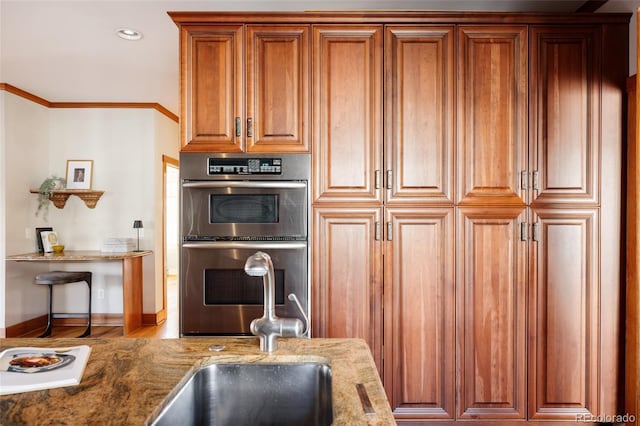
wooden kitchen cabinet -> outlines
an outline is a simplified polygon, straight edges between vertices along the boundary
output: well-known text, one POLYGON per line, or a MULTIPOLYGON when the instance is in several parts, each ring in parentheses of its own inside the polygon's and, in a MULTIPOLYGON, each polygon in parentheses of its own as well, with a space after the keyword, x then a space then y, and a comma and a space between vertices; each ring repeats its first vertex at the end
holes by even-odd
POLYGON ((620 404, 622 326, 621 259, 622 166, 624 158, 624 90, 628 69, 628 16, 595 14, 568 15, 399 12, 380 12, 255 14, 175 15, 181 22, 183 149, 233 152, 311 150, 311 309, 313 337, 361 337, 369 345, 397 420, 415 424, 432 421, 533 422, 576 421, 576 414, 616 414, 620 404), (248 117, 253 118, 253 137, 246 137, 248 117), (240 135, 235 137, 235 117, 240 117, 240 135))
POLYGON ((182 53, 181 72, 182 109, 181 130, 182 150, 205 152, 309 152, 309 25, 260 25, 185 25, 181 27, 181 49, 182 53))
POLYGON ((384 156, 387 195, 385 201, 389 204, 406 203, 453 204, 454 96, 455 73, 454 64, 454 26, 419 26, 385 26, 385 151, 384 156))
POLYGON ((471 208, 457 208, 456 287, 457 345, 457 419, 526 419, 527 353, 526 304, 527 290, 527 241, 522 241, 521 228, 527 221, 527 209, 519 207, 471 208))
POLYGON ((483 26, 463 26, 458 27, 458 85, 457 108, 458 136, 457 140, 458 204, 495 204, 524 205, 526 201, 526 192, 520 178, 527 167, 527 66, 528 48, 527 25, 483 26))
POLYGON ((534 420, 575 420, 578 414, 598 414, 598 402, 600 351, 600 328, 599 239, 599 209, 535 209, 532 220, 536 227, 531 244, 532 260, 530 266, 529 303, 529 417, 534 420))
POLYGON ((313 209, 312 260, 312 333, 313 337, 363 338, 368 344, 379 372, 382 374, 382 245, 380 237, 381 209, 373 207, 333 208, 322 207, 313 209))
POLYGON ((312 151, 312 202, 343 202, 360 201, 381 202, 382 154, 382 25, 369 26, 353 25, 347 26, 319 25, 313 27, 313 123, 314 133, 312 151))
POLYGON ((454 235, 454 208, 410 208, 392 207, 385 210, 386 235, 384 245, 384 333, 385 337, 384 354, 384 383, 396 419, 455 419, 455 322, 454 235))
POLYGON ((599 201, 599 173, 601 90, 601 28, 591 26, 575 28, 536 26, 531 29, 531 60, 530 64, 531 80, 531 127, 531 149, 530 166, 532 186, 534 190, 534 204, 564 203, 597 205, 599 201))
POLYGON ((182 26, 180 30, 181 68, 181 116, 180 125, 182 151, 212 151, 241 152, 243 148, 242 138, 236 132, 236 117, 242 119, 244 107, 243 98, 244 89, 243 68, 244 64, 243 47, 243 25, 197 25, 195 26, 182 26))

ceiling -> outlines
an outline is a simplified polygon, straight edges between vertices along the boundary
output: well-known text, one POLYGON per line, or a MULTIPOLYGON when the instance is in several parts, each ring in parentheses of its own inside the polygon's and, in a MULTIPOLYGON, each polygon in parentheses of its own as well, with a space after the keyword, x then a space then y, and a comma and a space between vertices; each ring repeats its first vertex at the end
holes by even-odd
MULTIPOLYGON (((175 0, 171 1, 141 0, 134 1, 116 0, 0 0, 0 82, 10 84, 52 102, 146 102, 159 103, 176 114, 179 109, 178 30, 166 12, 183 10, 222 11, 277 11, 389 9, 494 11, 575 12, 586 0, 273 0, 175 0), (129 27, 144 33, 143 39, 135 42, 120 39, 115 34, 115 29, 129 27)), ((609 0, 597 12, 632 12, 640 6, 640 0, 609 0)), ((631 29, 635 35, 635 17, 631 29)))

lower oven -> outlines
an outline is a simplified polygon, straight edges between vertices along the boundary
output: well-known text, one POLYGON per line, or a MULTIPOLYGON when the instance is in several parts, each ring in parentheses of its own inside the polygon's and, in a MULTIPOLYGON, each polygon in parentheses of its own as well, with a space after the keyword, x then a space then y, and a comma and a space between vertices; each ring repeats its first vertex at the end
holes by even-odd
POLYGON ((250 335, 250 324, 252 320, 263 316, 263 277, 253 277, 246 274, 244 268, 246 259, 258 251, 266 252, 272 259, 275 275, 275 293, 276 315, 280 317, 296 317, 305 320, 294 303, 286 297, 292 292, 297 296, 303 308, 308 314, 308 250, 306 241, 266 241, 256 242, 234 241, 216 241, 212 242, 184 242, 182 252, 182 285, 180 298, 181 310, 181 334, 186 336, 193 335, 250 335))

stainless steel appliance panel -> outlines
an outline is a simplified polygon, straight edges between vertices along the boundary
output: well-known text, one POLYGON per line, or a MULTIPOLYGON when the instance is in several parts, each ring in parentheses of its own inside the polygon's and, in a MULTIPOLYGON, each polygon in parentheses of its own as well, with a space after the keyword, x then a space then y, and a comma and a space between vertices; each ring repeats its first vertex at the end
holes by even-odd
POLYGON ((183 210, 182 231, 184 240, 190 240, 211 237, 244 238, 259 239, 278 236, 301 240, 307 240, 308 192, 306 181, 194 181, 190 180, 182 183, 182 200, 183 210))
POLYGON ((304 320, 294 303, 286 297, 294 292, 308 315, 308 253, 306 241, 280 242, 223 242, 192 242, 184 243, 182 249, 181 287, 180 301, 181 307, 181 335, 250 335, 250 324, 253 319, 261 317, 263 313, 263 287, 261 278, 248 276, 244 271, 244 265, 247 258, 259 250, 268 253, 271 257, 276 273, 276 315, 283 317, 296 317, 304 320))

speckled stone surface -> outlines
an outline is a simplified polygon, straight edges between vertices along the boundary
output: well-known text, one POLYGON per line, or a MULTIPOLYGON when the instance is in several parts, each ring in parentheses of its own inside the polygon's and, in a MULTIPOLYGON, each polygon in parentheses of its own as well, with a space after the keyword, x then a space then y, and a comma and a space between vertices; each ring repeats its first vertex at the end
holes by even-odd
POLYGON ((120 425, 145 425, 162 409, 165 401, 172 391, 193 368, 215 362, 282 362, 326 359, 331 364, 333 385, 334 425, 391 425, 395 423, 372 358, 364 341, 353 339, 279 339, 277 352, 270 354, 260 352, 256 338, 233 338, 199 337, 176 339, 0 339, 0 350, 21 346, 32 346, 56 348, 86 344, 93 348, 81 382, 76 386, 0 396, 0 425, 77 425, 81 424, 120 425), (365 415, 356 390, 356 383, 364 384, 376 415, 365 415), (215 353, 208 349, 213 345, 224 345, 224 350, 215 353))
POLYGON ((17 261, 52 261, 61 262, 66 261, 70 262, 98 260, 117 260, 134 257, 140 257, 152 254, 152 251, 146 250, 138 252, 133 252, 113 253, 97 251, 67 250, 60 253, 40 253, 36 252, 30 253, 11 255, 6 257, 6 260, 17 261))

